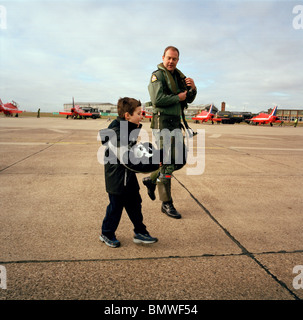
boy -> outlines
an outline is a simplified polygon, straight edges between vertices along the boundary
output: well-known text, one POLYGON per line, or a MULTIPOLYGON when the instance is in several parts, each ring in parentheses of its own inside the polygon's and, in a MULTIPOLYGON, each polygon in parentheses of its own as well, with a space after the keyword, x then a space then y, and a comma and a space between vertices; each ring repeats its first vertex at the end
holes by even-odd
MULTIPOLYGON (((135 235, 133 241, 136 243, 156 243, 158 239, 150 236, 143 222, 143 216, 141 210, 141 206, 142 200, 139 191, 139 186, 136 175, 137 170, 132 170, 134 166, 129 160, 130 148, 135 145, 141 126, 140 121, 142 120, 141 107, 141 102, 132 98, 120 98, 117 105, 118 109, 118 117, 109 125, 108 129, 104 129, 100 131, 102 143, 108 145, 105 155, 106 159, 105 164, 105 178, 106 190, 108 193, 110 202, 106 210, 106 214, 102 224, 100 240, 110 247, 120 247, 120 241, 116 239, 115 233, 121 218, 123 208, 125 208, 128 215, 134 226, 134 231, 135 235), (128 150, 120 157, 120 150, 128 150)), ((140 168, 145 167, 142 163, 140 168)), ((153 165, 151 171, 156 167, 153 165)))

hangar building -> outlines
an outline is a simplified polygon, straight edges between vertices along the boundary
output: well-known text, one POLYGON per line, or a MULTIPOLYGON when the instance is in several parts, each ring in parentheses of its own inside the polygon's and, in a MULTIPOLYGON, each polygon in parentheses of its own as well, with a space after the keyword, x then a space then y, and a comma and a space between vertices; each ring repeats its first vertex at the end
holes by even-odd
MULTIPOLYGON (((298 118, 298 122, 303 122, 303 109, 282 109, 278 107, 276 115, 282 120, 285 122, 291 122, 295 121, 296 118, 298 118)), ((269 109, 268 112, 271 112, 272 110, 273 109, 269 109)))

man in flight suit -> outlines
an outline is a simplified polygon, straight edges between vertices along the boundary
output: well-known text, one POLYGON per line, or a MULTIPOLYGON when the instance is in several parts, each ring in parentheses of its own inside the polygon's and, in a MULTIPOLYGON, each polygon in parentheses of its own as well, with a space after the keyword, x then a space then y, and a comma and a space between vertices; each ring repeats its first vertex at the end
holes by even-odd
POLYGON ((176 47, 170 46, 166 48, 162 57, 162 63, 158 65, 158 69, 152 73, 148 88, 153 108, 153 118, 151 123, 158 147, 164 150, 164 159, 163 164, 160 169, 152 173, 151 176, 143 179, 143 183, 147 187, 150 198, 155 201, 155 188, 158 187, 159 197, 162 202, 162 212, 173 218, 180 219, 182 215, 174 208, 171 192, 171 179, 173 171, 180 169, 186 164, 186 153, 182 131, 181 115, 185 121, 183 110, 187 107, 187 103, 193 102, 197 93, 196 87, 193 79, 185 77, 183 73, 176 68, 179 58, 179 51, 176 47))

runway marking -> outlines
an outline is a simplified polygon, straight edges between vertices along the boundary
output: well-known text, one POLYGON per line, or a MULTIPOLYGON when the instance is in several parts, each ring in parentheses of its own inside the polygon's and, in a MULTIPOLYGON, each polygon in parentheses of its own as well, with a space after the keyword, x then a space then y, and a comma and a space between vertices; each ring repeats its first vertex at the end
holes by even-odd
POLYGON ((212 147, 198 146, 192 146, 193 149, 211 149, 218 150, 227 149, 224 147, 212 147))
POLYGON ((56 142, 53 144, 58 145, 99 145, 99 143, 95 142, 65 142, 61 141, 63 142, 56 142))
MULTIPOLYGON (((37 151, 32 153, 29 155, 11 164, 1 169, 0 168, 0 173, 1 173, 6 170, 28 159, 40 153, 41 153, 50 148, 56 144, 62 142, 62 140, 65 138, 62 138, 52 143, 45 143, 37 142, 35 143, 43 144, 45 147, 40 150, 37 151)), ((7 142, 2 142, 2 144, 8 144, 6 143, 14 144, 14 142, 7 142)), ((27 142, 20 142, 23 143, 29 143, 27 142)), ((21 143, 19 142, 15 142, 16 143, 21 143)), ((32 143, 34 142, 29 142, 32 143)))
POLYGON ((49 130, 60 133, 67 133, 69 132, 58 129, 50 128, 49 130))
POLYGON ((47 145, 52 143, 40 142, 0 142, 0 145, 47 145))
POLYGON ((0 145, 93 145, 93 144, 95 145, 99 143, 93 142, 64 142, 60 141, 62 142, 0 142, 0 145))
POLYGON ((212 134, 212 135, 208 137, 210 138, 217 138, 221 137, 221 134, 212 134))
POLYGON ((258 150, 263 150, 280 151, 303 151, 303 148, 280 148, 264 147, 254 147, 246 146, 242 147, 232 146, 227 148, 232 149, 241 149, 258 150))
MULTIPOLYGON (((246 255, 246 254, 241 252, 239 253, 225 253, 219 254, 207 253, 199 255, 177 255, 175 256, 171 255, 163 256, 145 257, 111 258, 101 258, 67 259, 63 259, 27 260, 10 260, 0 261, 0 264, 8 265, 11 264, 25 264, 54 263, 62 263, 95 262, 99 262, 122 261, 129 261, 152 260, 170 260, 179 259, 198 258, 221 257, 234 257, 246 255)), ((253 253, 250 253, 257 256, 261 255, 276 254, 282 255, 284 254, 303 253, 303 250, 295 250, 289 251, 283 250, 281 251, 266 251, 253 253)))

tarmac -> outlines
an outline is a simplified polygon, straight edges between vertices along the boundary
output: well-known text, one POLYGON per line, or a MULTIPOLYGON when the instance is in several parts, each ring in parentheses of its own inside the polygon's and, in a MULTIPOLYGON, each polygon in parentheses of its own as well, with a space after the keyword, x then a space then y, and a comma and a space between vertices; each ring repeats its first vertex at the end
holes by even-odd
MULTIPOLYGON (((125 211, 115 236, 121 241, 121 248, 110 248, 99 241, 100 229, 108 201, 104 183, 104 167, 98 160, 101 150, 97 132, 109 124, 106 119, 75 120, 60 118, 29 118, 21 116, 17 118, 0 117, 0 204, 0 300, 184 300, 303 300, 303 217, 302 213, 303 203, 302 193, 303 187, 303 127, 256 126, 244 125, 190 124, 194 130, 199 129, 199 134, 194 137, 192 163, 175 172, 172 184, 174 204, 183 217, 179 220, 173 219, 160 212, 161 203, 158 198, 154 201, 150 200, 142 181, 144 174, 137 175, 141 187, 142 205, 144 221, 151 235, 159 239, 158 243, 147 245, 133 243, 133 227, 125 211)), ((151 138, 149 123, 146 119, 142 125, 151 138)))

